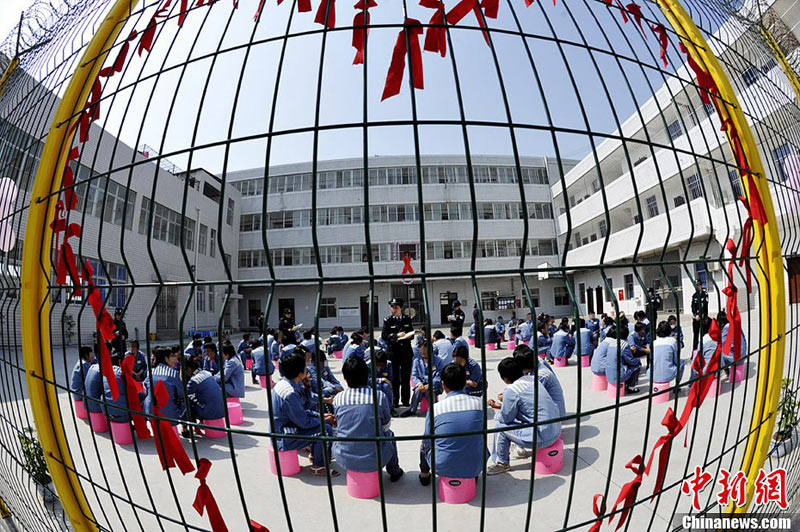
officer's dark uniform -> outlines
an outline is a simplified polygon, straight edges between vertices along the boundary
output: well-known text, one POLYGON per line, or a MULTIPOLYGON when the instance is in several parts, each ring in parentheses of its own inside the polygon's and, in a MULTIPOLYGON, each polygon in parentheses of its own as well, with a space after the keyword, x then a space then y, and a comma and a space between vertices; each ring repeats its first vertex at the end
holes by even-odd
POLYGON ((279 330, 283 332, 283 339, 287 344, 285 345, 296 343, 296 334, 292 330, 295 326, 295 321, 293 316, 286 317, 284 311, 284 316, 280 318, 279 325, 279 330))
POLYGON ((691 308, 693 317, 699 316, 699 320, 693 319, 692 323, 693 335, 693 350, 697 350, 700 337, 701 329, 703 320, 708 316, 708 294, 703 288, 699 291, 695 291, 692 297, 691 308))
POLYGON ((463 327, 465 320, 465 313, 461 310, 461 306, 459 301, 453 301, 453 310, 448 318, 450 325, 451 332, 453 333, 456 338, 462 336, 463 332, 463 327))
MULTIPOLYGON (((411 318, 404 314, 397 318, 392 314, 384 319, 381 337, 387 344, 386 352, 393 367, 393 398, 395 408, 401 399, 404 406, 408 406, 410 398, 410 382, 413 353, 411 343, 413 337, 403 340, 397 340, 398 334, 410 332, 414 330, 411 318)), ((388 304, 403 306, 403 299, 393 298, 388 304)))
MULTIPOLYGON (((663 301, 660 295, 653 293, 653 295, 648 294, 646 306, 646 314, 650 324, 647 330, 654 332, 657 326, 657 312, 661 310, 663 305, 663 301)), ((652 335, 650 339, 652 340, 652 335)))
POLYGON ((126 341, 128 337, 128 331, 125 323, 121 316, 121 309, 117 309, 115 312, 114 325, 114 329, 115 337, 112 341, 112 347, 122 356, 125 352, 126 341))

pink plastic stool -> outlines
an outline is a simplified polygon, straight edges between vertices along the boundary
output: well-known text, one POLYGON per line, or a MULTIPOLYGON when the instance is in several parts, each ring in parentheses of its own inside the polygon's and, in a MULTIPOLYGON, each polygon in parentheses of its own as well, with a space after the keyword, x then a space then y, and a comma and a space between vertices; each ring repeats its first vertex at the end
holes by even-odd
POLYGON ((475 341, 474 338, 469 338, 468 340, 468 344, 471 346, 473 346, 475 345, 475 341))
POLYGON ((426 395, 421 400, 419 406, 419 410, 422 414, 426 414, 429 408, 429 403, 426 395))
POLYGON ((261 388, 266 389, 266 375, 259 375, 259 380, 261 388))
POLYGON ((567 365, 567 358, 565 357, 555 357, 553 365, 556 367, 566 367, 567 365))
POLYGON ((564 444, 560 435, 556 442, 550 446, 537 450, 536 454, 535 473, 542 475, 555 474, 560 472, 563 466, 563 456, 564 444))
POLYGON ((735 384, 737 382, 743 382, 745 379, 746 363, 742 363, 735 366, 735 371, 731 372, 729 379, 730 382, 735 384))
POLYGON ((492 351, 496 350, 496 344, 494 343, 488 343, 490 344, 486 344, 486 350, 488 351, 492 351))
POLYGON ((119 445, 128 445, 133 443, 133 436, 129 422, 115 422, 111 421, 110 426, 112 437, 115 443, 119 445))
POLYGON ((245 362, 245 367, 247 370, 251 370, 253 365, 253 359, 247 359, 245 362))
MULTIPOLYGON (((220 438, 224 438, 227 432, 218 430, 206 428, 204 429, 206 437, 215 439, 220 438)), ((223 418, 207 420, 201 420, 200 422, 206 425, 219 427, 225 429, 225 421, 224 416, 223 418)))
POLYGON ((511 340, 507 343, 507 348, 509 351, 513 351, 516 349, 516 345, 515 341, 511 340))
POLYGON ((376 497, 380 494, 379 475, 378 471, 366 472, 361 472, 347 471, 346 480, 347 478, 347 492, 351 497, 359 499, 371 499, 376 497))
POLYGON ((608 387, 607 379, 605 375, 599 375, 592 373, 592 391, 605 391, 608 387))
MULTIPOLYGON (((300 472, 300 468, 297 450, 292 450, 288 451, 278 451, 278 457, 282 476, 293 476, 300 472)), ((269 444, 269 453, 270 469, 272 473, 278 475, 274 452, 271 444, 269 444)))
POLYGON ((583 355, 579 358, 581 358, 581 367, 589 367, 591 366, 591 362, 590 357, 589 355, 583 355))
POLYGON ((240 402, 240 398, 231 396, 228 396, 226 399, 228 403, 234 403, 239 404, 240 402))
POLYGON ((711 383, 708 394, 712 394, 719 395, 720 389, 720 382, 715 376, 711 382, 711 383))
POLYGON ((229 401, 227 405, 228 409, 228 413, 231 425, 238 425, 243 423, 244 419, 241 404, 237 402, 231 402, 229 401))
POLYGON ((438 491, 440 500, 449 504, 461 504, 469 502, 475 497, 476 491, 476 483, 475 478, 470 478, 466 479, 462 478, 439 477, 439 487, 438 491))
POLYGON ((654 382, 652 391, 653 395, 652 402, 657 404, 661 403, 665 403, 669 401, 670 397, 670 393, 663 393, 659 395, 654 395, 659 392, 668 389, 670 386, 671 382, 654 382))
POLYGON ((88 412, 85 407, 84 401, 75 398, 74 403, 74 408, 76 417, 80 419, 86 419, 89 417, 88 412))
POLYGON ((619 390, 619 396, 624 398, 625 394, 625 387, 624 383, 616 386, 608 382, 607 393, 608 397, 616 398, 616 393, 617 387, 619 390))
POLYGON ((545 360, 547 355, 546 351, 543 351, 538 353, 538 358, 542 360, 545 360))
POLYGON ((93 432, 98 433, 102 433, 107 432, 109 428, 105 415, 101 412, 89 412, 90 423, 92 428, 93 432))
POLYGON ((337 350, 339 351, 334 351, 333 356, 338 359, 342 359, 343 355, 343 350, 337 350))

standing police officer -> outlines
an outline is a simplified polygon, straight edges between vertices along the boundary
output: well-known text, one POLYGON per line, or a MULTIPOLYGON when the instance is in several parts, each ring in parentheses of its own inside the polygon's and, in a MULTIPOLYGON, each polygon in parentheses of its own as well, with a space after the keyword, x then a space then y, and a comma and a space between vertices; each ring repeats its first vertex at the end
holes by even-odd
POLYGON ((279 322, 279 330, 283 332, 283 338, 287 345, 292 344, 296 344, 296 330, 295 321, 291 309, 287 307, 283 311, 283 315, 279 322))
POLYGON ((708 315, 708 294, 704 289, 701 281, 697 281, 696 290, 692 297, 691 308, 693 319, 692 325, 693 331, 693 351, 698 349, 698 343, 704 318, 708 315))
POLYGON ((450 330, 455 336, 455 338, 461 337, 463 333, 463 327, 465 320, 465 314, 461 308, 461 303, 456 299, 452 304, 452 313, 447 317, 450 325, 450 330))
POLYGON ((411 369, 413 355, 411 341, 414 337, 414 329, 411 318, 403 313, 403 298, 394 298, 389 301, 391 308, 391 315, 384 319, 381 337, 387 345, 386 351, 393 367, 393 397, 394 405, 396 409, 401 398, 403 406, 409 406, 411 369))

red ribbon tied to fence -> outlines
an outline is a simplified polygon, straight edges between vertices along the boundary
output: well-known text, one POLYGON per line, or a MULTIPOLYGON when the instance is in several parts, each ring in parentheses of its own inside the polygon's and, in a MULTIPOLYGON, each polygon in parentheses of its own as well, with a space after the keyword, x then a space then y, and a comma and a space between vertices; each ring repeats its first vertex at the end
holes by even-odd
POLYGON ((620 503, 624 503, 620 518, 615 529, 618 530, 624 525, 631 510, 636 494, 641 483, 644 471, 643 462, 641 455, 637 455, 624 466, 635 474, 634 478, 623 486, 617 499, 611 511, 612 515, 609 518, 609 523, 613 520, 615 511, 620 503))
POLYGON ((667 430, 667 434, 660 437, 657 441, 653 448, 645 470, 645 474, 650 474, 651 467, 657 451, 660 448, 656 479, 651 502, 662 488, 666 471, 668 458, 674 438, 679 434, 683 427, 675 415, 673 409, 669 407, 661 423, 667 430))
POLYGON ((141 56, 144 51, 150 51, 152 47, 157 27, 157 19, 165 17, 168 9, 171 4, 172 0, 165 0, 165 2, 154 14, 149 21, 147 26, 140 40, 137 51, 138 55, 141 56))
POLYGON ((660 23, 655 25, 651 26, 651 28, 656 35, 660 46, 660 57, 662 60, 665 68, 669 65, 667 58, 668 39, 668 35, 665 26, 660 23))
MULTIPOLYGON (((183 474, 190 472, 195 469, 182 446, 169 421, 162 419, 157 419, 153 417, 151 422, 155 437, 156 447, 163 470, 177 465, 183 474)), ((156 382, 153 394, 152 407, 154 416, 164 417, 160 409, 169 402, 169 394, 162 380, 156 382)))
POLYGON ((424 89, 422 58, 419 42, 419 36, 424 32, 419 20, 408 18, 404 21, 403 29, 399 32, 394 46, 393 53, 382 96, 382 101, 388 98, 399 94, 404 76, 406 55, 409 50, 407 46, 407 38, 410 49, 411 70, 414 89, 424 89))
POLYGON ((138 439, 149 439, 152 437, 148 428, 145 417, 141 414, 142 410, 142 405, 139 396, 144 390, 142 384, 133 377, 133 369, 135 362, 135 357, 132 355, 127 355, 121 363, 120 367, 124 377, 128 407, 132 411, 131 415, 138 439))
POLYGON ((602 494, 595 494, 593 498, 593 511, 594 515, 598 518, 589 530, 588 532, 597 532, 600 530, 602 523, 602 516, 605 511, 605 506, 602 494))
POLYGON ((323 25, 329 28, 335 28, 336 13, 335 12, 335 0, 321 0, 316 13, 315 20, 316 23, 323 25))
POLYGON ((201 458, 198 462, 198 467, 194 477, 198 479, 200 484, 197 489, 193 505, 196 511, 202 516, 205 510, 208 516, 211 526, 213 532, 227 532, 228 530, 215 499, 207 483, 206 479, 212 465, 211 461, 206 458, 201 458))
POLYGON ((411 256, 407 253, 403 255, 402 259, 404 263, 404 266, 402 272, 403 275, 408 274, 413 274, 414 272, 411 262, 412 259, 411 256))
POLYGON ((352 45, 356 50, 356 54, 352 64, 363 64, 365 43, 369 32, 369 23, 370 17, 368 9, 372 7, 376 7, 377 3, 373 0, 361 0, 354 5, 355 9, 359 10, 354 17, 353 24, 352 45))
POLYGON ((462 0, 447 13, 446 17, 448 24, 456 25, 465 15, 471 11, 475 14, 479 25, 482 29, 484 38, 487 44, 490 44, 489 37, 480 7, 477 0, 462 0))
POLYGON ((442 57, 446 57, 447 46, 445 20, 445 7, 444 2, 437 0, 420 0, 420 6, 428 8, 437 9, 436 10, 429 21, 424 44, 424 50, 432 52, 439 53, 442 57))
POLYGON ((99 75, 108 78, 114 74, 122 71, 125 62, 130 48, 130 44, 137 36, 137 30, 132 30, 127 39, 122 43, 121 48, 112 66, 101 69, 99 75))

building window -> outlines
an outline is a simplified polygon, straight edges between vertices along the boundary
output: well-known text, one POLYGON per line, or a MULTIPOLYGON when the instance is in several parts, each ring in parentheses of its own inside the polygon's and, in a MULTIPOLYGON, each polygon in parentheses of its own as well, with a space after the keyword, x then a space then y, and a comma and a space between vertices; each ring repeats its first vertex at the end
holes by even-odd
POLYGON ((685 204, 685 200, 684 196, 680 195, 679 195, 674 198, 674 207, 678 207, 685 204))
POLYGON ((140 214, 139 233, 144 235, 148 235, 148 226, 151 206, 154 205, 152 229, 152 238, 166 242, 178 246, 180 242, 181 228, 181 219, 184 223, 183 244, 189 250, 194 250, 194 241, 195 221, 183 216, 179 213, 147 198, 143 196, 140 214))
POLYGON ((216 230, 213 228, 210 229, 209 248, 209 254, 211 258, 215 257, 216 251, 216 230))
POLYGON ((211 312, 215 312, 215 293, 214 286, 209 284, 208 289, 208 311, 211 312))
POLYGON ((606 220, 599 220, 598 225, 599 231, 601 238, 606 236, 607 234, 607 224, 606 220))
POLYGON ((657 201, 656 196, 651 196, 646 199, 646 203, 648 212, 650 218, 657 216, 659 214, 657 201))
POLYGON ((675 140, 682 136, 683 132, 679 121, 677 119, 668 124, 667 128, 668 134, 671 140, 675 140))
POLYGON ((320 318, 337 318, 336 298, 321 298, 320 314, 320 318))
POLYGON ((244 214, 240 215, 240 232, 259 231, 261 228, 261 220, 262 218, 260 213, 256 214, 244 214))
POLYGON ((481 305, 483 311, 492 310, 490 311, 497 310, 496 306, 496 302, 499 292, 497 291, 481 291, 481 305))
POLYGON ((581 304, 585 304, 586 302, 585 284, 581 282, 578 286, 579 300, 581 304))
POLYGON ((613 278, 607 278, 607 286, 604 282, 604 289, 605 297, 606 301, 612 302, 614 301, 613 284, 613 278))
POLYGON ((729 177, 732 188, 733 193, 736 198, 743 195, 743 191, 742 191, 740 179, 738 170, 734 169, 729 170, 729 177))
POLYGON ((512 294, 507 296, 498 296, 497 301, 496 310, 512 310, 516 308, 515 298, 512 294))
POLYGON ((554 289, 554 302, 555 306, 565 306, 570 305, 570 300, 568 291, 566 286, 555 286, 554 289))
POLYGON ((792 151, 788 144, 785 144, 773 150, 773 157, 777 171, 778 176, 781 181, 786 181, 789 176, 790 170, 797 172, 798 168, 786 168, 790 165, 788 164, 792 159, 792 151))
POLYGON ((760 76, 760 72, 756 66, 751 66, 745 70, 742 74, 742 78, 744 82, 747 86, 751 86, 757 82, 760 76))
MULTIPOLYGON (((102 217, 104 221, 130 230, 135 213, 136 192, 130 190, 126 187, 107 178, 93 178, 91 182, 78 184, 75 188, 77 200, 76 210, 84 210, 84 201, 87 214, 97 217, 102 217)), ((79 170, 79 177, 88 178, 90 173, 85 167, 81 166, 79 170)))
POLYGON ((702 187, 700 182, 700 178, 695 173, 687 177, 688 192, 689 190, 690 201, 697 199, 703 196, 702 187))
POLYGON ((260 248, 260 250, 239 250, 238 267, 241 268, 257 268, 266 266, 266 256, 264 250, 260 248))
MULTIPOLYGON (((104 300, 106 297, 106 290, 110 284, 114 285, 127 284, 128 280, 127 270, 124 265, 109 262, 105 262, 106 269, 103 266, 103 262, 93 259, 87 259, 93 270, 92 282, 98 288, 98 292, 104 300)), ((112 288, 106 302, 106 307, 125 307, 127 296, 127 287, 112 288)))
POLYGON ((228 198, 227 204, 226 221, 227 225, 231 226, 233 225, 234 211, 234 201, 230 198, 228 198))
POLYGON ((633 274, 626 274, 624 278, 625 297, 629 300, 634 298, 634 285, 633 274))
POLYGON ((205 312, 205 286, 196 286, 196 308, 197 312, 205 312))
POLYGON ((207 226, 201 223, 200 226, 198 240, 198 252, 202 254, 206 254, 207 242, 207 226))
MULTIPOLYGON (((529 290, 531 301, 534 307, 539 307, 540 305, 540 290, 537 286, 536 288, 529 288, 529 290)), ((524 302, 525 298, 523 295, 523 300, 524 302)))

